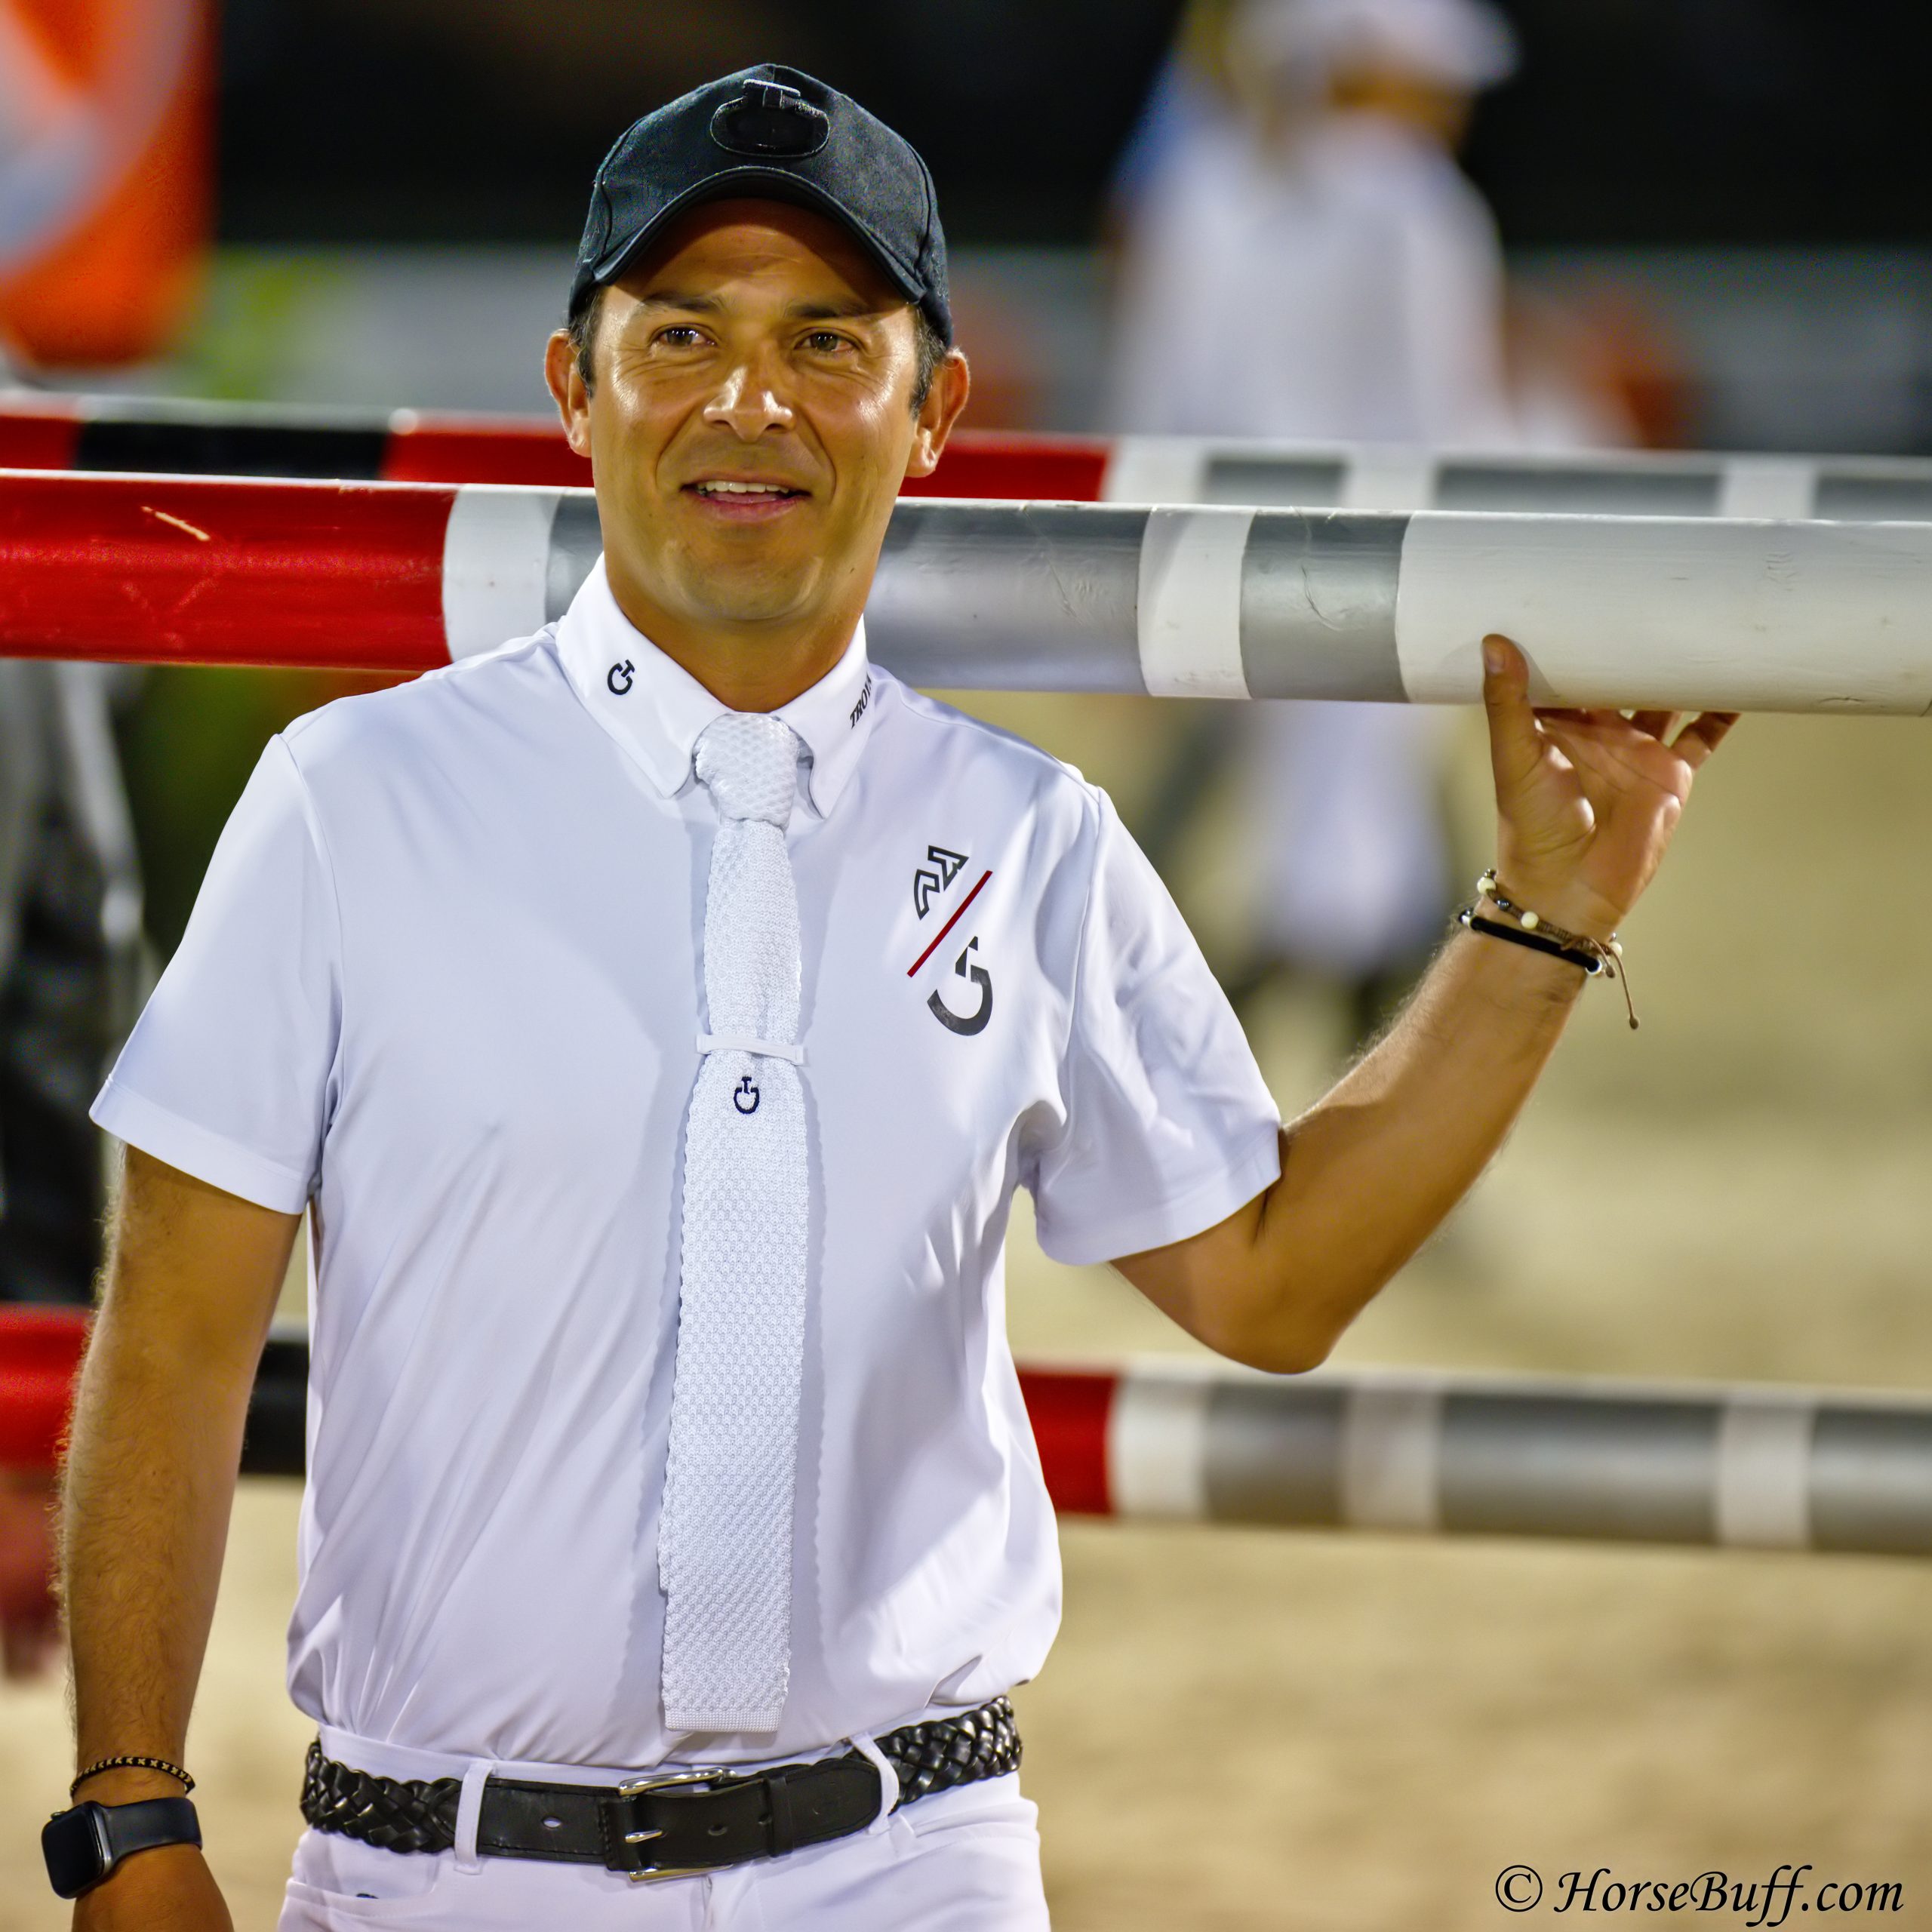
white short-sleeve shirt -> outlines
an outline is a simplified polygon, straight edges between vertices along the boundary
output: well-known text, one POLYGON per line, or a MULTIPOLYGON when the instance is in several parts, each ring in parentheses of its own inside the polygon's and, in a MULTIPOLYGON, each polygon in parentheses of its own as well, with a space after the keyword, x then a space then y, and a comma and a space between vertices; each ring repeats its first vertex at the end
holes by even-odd
POLYGON ((676 1337, 679 1147, 703 1023, 699 942, 715 812, 690 770, 695 738, 723 707, 625 621, 598 568, 555 629, 398 688, 328 706, 272 742, 223 836, 183 940, 94 1109, 106 1130, 211 1184, 281 1211, 313 1204, 316 1269, 301 1587, 291 1629, 291 1691, 334 1740, 540 1767, 646 1767, 666 1759, 770 1758, 983 1700, 1036 1672, 1057 1625, 1060 1583, 1054 1522, 1004 1331, 1002 1259, 1012 1190, 1030 1188, 1048 1253, 1087 1263, 1183 1238, 1223 1219, 1276 1178, 1278 1118, 1230 1011, 1166 893, 1099 792, 1045 754, 918 695, 867 663, 862 632, 827 678, 781 712, 809 752, 789 834, 801 919, 812 1202, 789 1697, 778 1734, 699 1740, 666 1734, 658 1699, 663 1606, 655 1553, 676 1337))

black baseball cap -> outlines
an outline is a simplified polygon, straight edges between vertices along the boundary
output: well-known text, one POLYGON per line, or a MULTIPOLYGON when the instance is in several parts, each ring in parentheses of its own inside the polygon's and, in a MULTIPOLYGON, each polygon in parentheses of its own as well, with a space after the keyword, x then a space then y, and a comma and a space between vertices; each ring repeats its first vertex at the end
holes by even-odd
POLYGON ((598 169, 571 292, 573 315, 593 288, 617 279, 669 222, 704 200, 743 196, 793 202, 837 219, 857 238, 908 300, 922 310, 945 344, 952 343, 946 248, 931 171, 909 143, 848 97, 799 70, 767 63, 708 83, 638 120, 618 140, 598 169))

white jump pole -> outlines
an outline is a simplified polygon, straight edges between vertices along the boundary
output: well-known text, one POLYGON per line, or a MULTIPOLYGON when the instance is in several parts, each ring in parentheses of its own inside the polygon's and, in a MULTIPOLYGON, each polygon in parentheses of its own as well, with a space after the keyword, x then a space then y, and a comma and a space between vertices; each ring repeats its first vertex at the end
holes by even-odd
MULTIPOLYGON (((913 684, 928 687, 1447 703, 1478 696, 1481 638, 1502 631, 1526 649, 1540 702, 1624 706, 1921 714, 1932 706, 1932 523, 1318 511, 903 500, 893 514, 866 620, 875 657, 913 684)), ((0 471, 0 651, 8 655, 421 670, 528 635, 561 613, 598 555, 599 531, 589 492, 485 485, 361 485, 0 471)))

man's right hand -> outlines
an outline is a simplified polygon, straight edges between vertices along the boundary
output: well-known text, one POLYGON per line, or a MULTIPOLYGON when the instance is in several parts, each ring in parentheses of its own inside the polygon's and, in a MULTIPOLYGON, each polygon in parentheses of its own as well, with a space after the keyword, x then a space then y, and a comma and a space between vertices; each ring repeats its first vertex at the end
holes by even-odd
POLYGON ((232 1918, 201 1851, 190 1844, 163 1847, 132 1855, 106 1881, 74 1902, 73 1932, 233 1932, 232 1918))

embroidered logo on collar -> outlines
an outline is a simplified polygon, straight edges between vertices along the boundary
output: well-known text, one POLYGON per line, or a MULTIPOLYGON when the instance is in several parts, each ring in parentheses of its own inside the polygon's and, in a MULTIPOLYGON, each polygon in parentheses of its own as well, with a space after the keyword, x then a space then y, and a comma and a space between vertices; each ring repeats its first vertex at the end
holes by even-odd
POLYGON ((872 675, 868 670, 860 697, 850 713, 848 728, 855 728, 868 708, 873 689, 872 675))
POLYGON ((928 866, 916 869, 913 878, 913 897, 917 917, 922 921, 928 915, 934 901, 949 886, 968 862, 968 855, 956 853, 936 844, 929 844, 927 853, 928 866))
POLYGON ((633 663, 628 660, 613 665, 607 674, 607 687, 613 695, 621 697, 627 694, 632 686, 635 669, 633 663))

